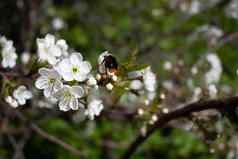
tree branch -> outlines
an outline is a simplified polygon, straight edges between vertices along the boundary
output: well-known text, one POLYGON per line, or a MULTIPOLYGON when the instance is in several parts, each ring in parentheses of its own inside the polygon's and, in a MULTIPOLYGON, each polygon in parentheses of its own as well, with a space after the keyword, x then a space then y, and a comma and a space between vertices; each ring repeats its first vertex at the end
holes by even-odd
POLYGON ((185 117, 189 115, 194 112, 197 112, 210 109, 225 110, 229 110, 233 107, 234 108, 238 106, 238 96, 236 97, 232 97, 221 99, 215 100, 201 101, 189 104, 170 112, 167 114, 160 114, 159 117, 158 121, 151 127, 149 129, 145 135, 139 134, 136 138, 131 144, 127 150, 122 157, 124 159, 128 159, 135 153, 139 146, 145 142, 157 129, 161 128, 171 121, 177 119, 181 117, 185 117))
MULTIPOLYGON (((35 132, 42 137, 53 143, 54 143, 60 146, 74 154, 78 156, 83 156, 83 154, 76 148, 60 139, 48 133, 42 129, 36 124, 32 122, 31 121, 29 127, 35 132)), ((17 116, 17 117, 26 122, 28 121, 29 122, 24 115, 20 112, 16 110, 15 112, 17 116)))
POLYGON ((54 136, 49 134, 43 130, 35 124, 31 124, 31 129, 44 138, 58 145, 59 145, 65 149, 69 151, 78 156, 81 156, 82 155, 79 150, 65 142, 59 139, 54 136))

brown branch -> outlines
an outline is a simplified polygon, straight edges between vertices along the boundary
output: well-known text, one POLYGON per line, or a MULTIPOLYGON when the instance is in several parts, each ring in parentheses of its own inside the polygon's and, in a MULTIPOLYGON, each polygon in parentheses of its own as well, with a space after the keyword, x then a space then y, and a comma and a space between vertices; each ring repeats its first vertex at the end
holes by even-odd
POLYGON ((50 134, 46 132, 35 124, 31 124, 31 129, 44 138, 58 145, 59 145, 65 149, 68 150, 74 154, 79 156, 79 155, 81 156, 82 155, 80 151, 74 147, 69 144, 68 144, 52 135, 50 135, 50 134))
POLYGON ((183 107, 170 112, 171 113, 160 115, 158 121, 148 130, 146 135, 139 134, 129 147, 122 157, 124 159, 128 159, 135 153, 139 146, 145 142, 154 132, 160 128, 164 127, 167 123, 171 121, 179 118, 188 116, 189 115, 194 112, 197 112, 210 109, 224 110, 228 110, 232 108, 234 108, 238 106, 238 96, 236 97, 231 97, 223 99, 214 100, 202 101, 197 102, 186 105, 183 107))
MULTIPOLYGON (((42 129, 36 124, 32 122, 30 122, 30 128, 39 135, 44 138, 51 142, 56 144, 60 146, 74 154, 78 156, 83 156, 83 154, 76 148, 60 139, 48 133, 42 129)), ((27 122, 27 118, 20 112, 16 110, 15 111, 15 112, 18 118, 19 118, 23 121, 27 122)))

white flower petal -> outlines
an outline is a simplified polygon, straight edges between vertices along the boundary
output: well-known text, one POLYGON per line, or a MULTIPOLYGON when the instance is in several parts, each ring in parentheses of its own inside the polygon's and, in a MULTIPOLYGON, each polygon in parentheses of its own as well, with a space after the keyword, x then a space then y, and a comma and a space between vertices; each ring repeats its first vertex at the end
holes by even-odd
POLYGON ((46 89, 48 86, 48 79, 46 77, 42 76, 38 78, 35 83, 36 88, 41 89, 46 89))
POLYGON ((78 103, 78 99, 76 98, 71 98, 70 101, 70 108, 73 110, 77 110, 79 108, 78 103))
POLYGON ((72 65, 78 65, 82 62, 83 58, 81 54, 79 53, 72 53, 72 55, 70 57, 70 61, 72 65))
POLYGON ((48 76, 49 72, 50 74, 50 69, 46 68, 40 68, 38 72, 39 72, 40 75, 44 76, 48 76))
POLYGON ((59 47, 55 45, 54 45, 49 48, 49 52, 51 52, 53 56, 58 57, 62 55, 62 51, 61 51, 60 47, 59 47))
POLYGON ((63 87, 63 83, 59 80, 56 80, 54 84, 54 90, 55 92, 59 90, 63 87))
POLYGON ((56 44, 58 46, 62 49, 66 51, 68 48, 68 46, 65 40, 61 39, 57 41, 56 44))
POLYGON ((24 98, 21 98, 17 99, 17 100, 20 106, 21 105, 25 105, 26 104, 26 100, 24 98))
POLYGON ((77 98, 81 98, 84 94, 84 89, 80 86, 73 86, 71 89, 71 93, 77 98))
POLYGON ((54 93, 53 89, 53 85, 50 86, 44 89, 43 94, 44 92, 44 96, 48 98, 49 97, 54 93))
POLYGON ((83 74, 79 72, 75 74, 74 75, 74 79, 75 79, 80 82, 81 82, 87 79, 87 75, 85 74, 83 74))
POLYGON ((59 103, 59 107, 61 111, 69 111, 70 110, 69 101, 65 99, 63 101, 62 99, 59 103))
POLYGON ((62 76, 65 81, 72 81, 73 79, 73 75, 71 71, 70 72, 70 68, 72 68, 72 66, 69 59, 65 59, 63 60, 55 67, 58 73, 62 76))
POLYGON ((53 35, 49 34, 47 34, 45 38, 45 42, 48 46, 53 45, 54 45, 55 41, 55 37, 53 35))
POLYGON ((81 72, 85 73, 86 74, 90 73, 90 72, 92 68, 91 64, 89 62, 85 61, 80 64, 80 68, 81 72))

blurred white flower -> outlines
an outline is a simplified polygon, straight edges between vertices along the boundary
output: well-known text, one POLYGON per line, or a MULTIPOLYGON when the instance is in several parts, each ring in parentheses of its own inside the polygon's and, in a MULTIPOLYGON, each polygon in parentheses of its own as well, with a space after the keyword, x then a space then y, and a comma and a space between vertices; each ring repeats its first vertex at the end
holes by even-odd
POLYGON ((114 87, 113 84, 109 83, 107 85, 106 83, 106 88, 111 91, 114 87))
POLYGON ((37 101, 36 105, 40 108, 45 108, 52 109, 54 107, 58 100, 57 99, 53 97, 48 97, 50 98, 45 98, 42 100, 37 101))
POLYGON ((101 111, 102 111, 104 107, 101 100, 95 99, 93 99, 93 100, 89 102, 87 110, 85 111, 85 115, 87 115, 92 121, 94 118, 94 116, 99 116, 101 111))
POLYGON ((191 73, 194 75, 196 75, 198 72, 198 68, 195 66, 194 65, 191 69, 191 73))
POLYGON ((170 71, 171 70, 173 66, 171 62, 170 61, 166 61, 163 66, 165 70, 170 71))
POLYGON ((201 98, 202 94, 202 89, 199 87, 195 87, 193 91, 193 95, 191 101, 191 102, 195 102, 199 100, 201 98))
POLYGON ((188 0, 173 0, 171 4, 171 6, 174 10, 175 9, 179 8, 181 11, 190 15, 193 15, 199 13, 201 10, 201 2, 198 0, 186 1, 188 0))
POLYGON ((218 43, 219 38, 221 38, 224 34, 223 30, 222 30, 219 28, 215 26, 211 25, 204 25, 203 28, 202 26, 200 31, 204 32, 205 36, 205 37, 208 41, 210 44, 215 45, 218 43))
POLYGON ((21 61, 23 64, 27 64, 30 60, 30 57, 31 59, 30 53, 26 52, 23 52, 21 56, 21 61))
POLYGON ((38 53, 38 54, 40 61, 46 61, 50 64, 54 65, 58 62, 60 57, 68 53, 67 52, 68 47, 64 39, 58 40, 56 41, 55 37, 53 35, 49 34, 48 34, 43 38, 37 39, 38 53))
POLYGON ((220 38, 222 36, 223 36, 224 33, 223 30, 222 30, 219 28, 215 26, 211 26, 211 28, 210 26, 207 32, 208 36, 207 34, 208 38, 210 36, 220 38))
POLYGON ((163 80, 162 86, 166 89, 170 91, 172 91, 174 89, 174 85, 173 81, 169 80, 165 80, 164 82, 163 80))
POLYGON ((138 90, 142 89, 143 85, 143 83, 139 80, 133 80, 130 85, 130 88, 134 90, 138 90))
POLYGON ((63 83, 61 81, 61 77, 58 73, 58 72, 53 69, 41 68, 40 70, 39 68, 39 73, 41 76, 36 80, 35 84, 36 88, 45 90, 44 91, 44 96, 48 98, 49 97, 53 95, 55 93, 60 89, 63 87, 63 83))
POLYGON ((10 67, 8 68, 13 68, 16 64, 17 55, 15 51, 15 49, 13 45, 13 41, 9 40, 8 41, 5 37, 1 37, 0 39, 0 43, 2 47, 1 53, 2 57, 2 66, 5 68, 10 67))
POLYGON ((214 83, 217 83, 220 79, 222 72, 222 65, 220 60, 218 56, 214 53, 208 53, 206 57, 208 62, 210 63, 211 67, 211 68, 205 75, 205 80, 207 85, 214 83))
POLYGON ((60 30, 64 28, 65 26, 65 22, 63 21, 64 20, 58 17, 54 18, 52 21, 52 25, 55 30, 60 30))
POLYGON ((80 108, 78 107, 84 107, 82 103, 80 103, 79 99, 83 97, 84 93, 84 89, 80 86, 72 86, 72 87, 68 85, 64 85, 59 91, 55 93, 55 96, 58 100, 59 98, 59 104, 58 104, 61 111, 66 111, 71 110, 69 109, 76 110, 80 108))
POLYGON ((93 76, 89 76, 87 83, 87 85, 92 86, 93 86, 97 85, 97 81, 93 76))
POLYGON ((113 75, 112 78, 112 80, 116 82, 118 79, 119 78, 115 75, 113 75))
POLYGON ((236 0, 232 0, 228 6, 227 5, 225 12, 226 10, 226 15, 233 18, 238 20, 238 1, 236 0))
POLYGON ((145 88, 147 91, 151 92, 155 91, 157 86, 156 75, 152 72, 150 67, 149 67, 145 69, 144 72, 143 77, 145 88))
POLYGON ((212 84, 211 83, 208 87, 208 92, 210 97, 212 98, 216 98, 217 96, 218 91, 216 87, 216 85, 212 84))
POLYGON ((7 38, 4 36, 0 36, 0 43, 3 47, 8 41, 7 38))
POLYGON ((152 15, 156 17, 161 15, 162 13, 163 15, 163 11, 159 9, 155 8, 157 9, 152 9, 151 14, 152 12, 152 15))
POLYGON ((32 92, 28 90, 27 89, 25 86, 22 85, 20 86, 15 90, 14 89, 13 96, 15 99, 16 99, 19 104, 19 105, 23 105, 26 104, 26 100, 31 99, 32 97, 32 92))
POLYGON ((18 103, 17 102, 12 96, 7 96, 5 99, 5 100, 8 104, 14 108, 18 107, 18 103))
POLYGON ((87 79, 89 72, 90 74, 91 69, 91 65, 89 62, 85 61, 83 61, 83 58, 81 54, 79 53, 74 53, 68 58, 66 58, 61 61, 56 67, 56 69, 61 76, 62 76, 65 81, 71 81, 76 80, 81 82, 87 79))

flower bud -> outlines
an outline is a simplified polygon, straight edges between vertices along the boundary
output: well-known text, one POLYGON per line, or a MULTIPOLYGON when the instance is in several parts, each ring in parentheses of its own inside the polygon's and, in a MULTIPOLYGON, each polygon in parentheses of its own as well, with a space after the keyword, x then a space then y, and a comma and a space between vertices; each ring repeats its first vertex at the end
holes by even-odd
POLYGON ((110 83, 109 82, 106 86, 106 87, 108 90, 112 90, 114 86, 110 83))

